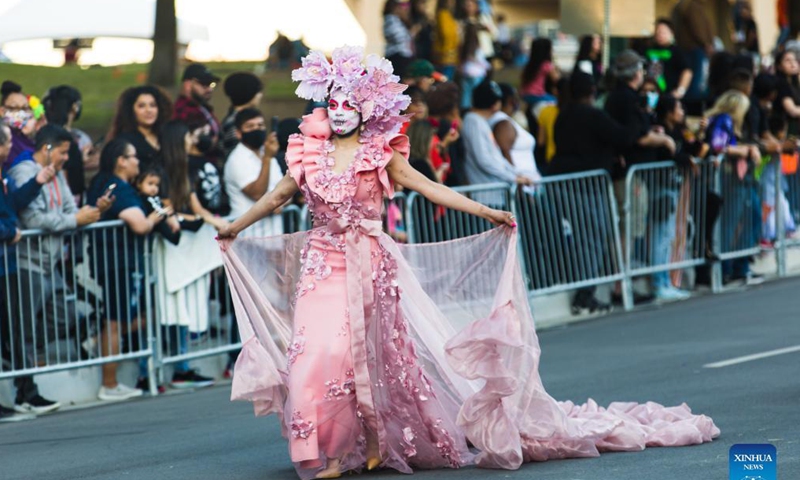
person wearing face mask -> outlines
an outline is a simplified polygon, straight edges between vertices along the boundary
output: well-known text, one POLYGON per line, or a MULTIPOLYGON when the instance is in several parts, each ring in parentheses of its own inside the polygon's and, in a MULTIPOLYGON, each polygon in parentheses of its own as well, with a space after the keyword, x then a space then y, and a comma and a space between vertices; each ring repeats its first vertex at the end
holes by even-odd
MULTIPOLYGON (((237 136, 240 142, 233 150, 225 163, 223 181, 230 203, 232 217, 239 217, 249 210, 259 198, 276 186, 282 177, 282 172, 275 156, 279 148, 276 134, 267 132, 265 118, 258 109, 248 108, 237 112, 235 122, 237 136)), ((260 223, 257 234, 262 235, 280 234, 284 231, 281 215, 274 215, 260 223)))
POLYGON ((29 98, 22 91, 22 87, 12 81, 5 80, 0 88, 0 112, 6 124, 12 131, 12 144, 5 163, 6 168, 23 151, 32 151, 34 146, 34 137, 39 126, 29 98))
POLYGON ((230 75, 225 79, 223 87, 225 94, 231 101, 231 105, 227 115, 223 120, 221 126, 222 136, 221 145, 226 159, 239 142, 236 132, 235 123, 235 117, 238 112, 246 108, 258 108, 263 96, 263 83, 257 76, 249 72, 238 72, 230 75))
POLYGON ((156 86, 145 85, 130 88, 124 91, 120 97, 111 128, 107 136, 107 140, 118 138, 125 140, 135 148, 143 170, 149 170, 155 166, 164 167, 160 156, 161 146, 160 136, 163 125, 169 120, 172 113, 172 103, 166 93, 156 86))
POLYGON ((223 159, 223 154, 220 144, 222 133, 220 123, 213 112, 213 108, 210 103, 213 93, 221 77, 212 73, 204 64, 194 63, 187 66, 183 73, 180 94, 175 103, 173 119, 182 121, 188 125, 204 124, 209 126, 208 133, 204 133, 198 144, 210 160, 217 161, 223 159))

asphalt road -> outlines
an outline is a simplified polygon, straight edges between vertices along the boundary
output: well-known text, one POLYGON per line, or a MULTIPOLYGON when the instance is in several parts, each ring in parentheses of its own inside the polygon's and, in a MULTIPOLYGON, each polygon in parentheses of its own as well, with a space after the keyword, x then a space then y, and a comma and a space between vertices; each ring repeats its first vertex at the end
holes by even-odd
MULTIPOLYGON (((458 479, 617 480, 728 479, 728 448, 737 443, 773 443, 778 449, 778 476, 782 479, 800 479, 800 351, 712 369, 703 365, 747 355, 800 345, 800 279, 791 279, 732 294, 703 297, 659 308, 609 316, 541 333, 542 374, 546 387, 555 398, 583 401, 590 396, 601 404, 619 400, 673 404, 688 403, 694 411, 712 415, 723 435, 711 444, 680 448, 655 448, 636 453, 610 453, 594 459, 575 459, 524 465, 519 471, 497 471, 468 468, 456 471, 421 471, 414 478, 458 479)), ((58 413, 34 421, 0 425, 0 479, 148 479, 296 479, 275 417, 254 418, 249 404, 228 402, 229 386, 220 386, 196 392, 58 413)), ((383 479, 408 477, 387 471, 361 475, 383 479)))

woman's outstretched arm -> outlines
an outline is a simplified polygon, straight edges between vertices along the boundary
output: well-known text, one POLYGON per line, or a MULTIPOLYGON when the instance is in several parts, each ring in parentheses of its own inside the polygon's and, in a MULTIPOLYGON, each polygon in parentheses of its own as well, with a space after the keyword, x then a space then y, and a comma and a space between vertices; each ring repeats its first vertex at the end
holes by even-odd
POLYGON ((470 199, 441 184, 433 182, 413 168, 400 153, 395 151, 392 159, 387 166, 387 170, 392 180, 406 188, 418 192, 433 203, 452 209, 475 215, 486 219, 496 225, 504 224, 514 227, 516 222, 511 212, 492 209, 470 199))
POLYGON ((219 230, 219 238, 233 238, 240 232, 259 220, 271 214, 277 209, 291 199, 293 195, 299 191, 297 183, 287 174, 281 180, 275 188, 271 191, 266 193, 246 212, 229 225, 219 230))

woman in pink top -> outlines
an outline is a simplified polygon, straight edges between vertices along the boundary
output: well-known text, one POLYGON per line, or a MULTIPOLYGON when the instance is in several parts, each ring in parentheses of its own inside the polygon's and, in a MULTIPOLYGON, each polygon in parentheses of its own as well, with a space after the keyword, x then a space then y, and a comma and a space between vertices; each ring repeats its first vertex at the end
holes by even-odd
POLYGON ((529 60, 525 68, 522 73, 521 82, 521 95, 529 107, 533 107, 537 102, 544 101, 555 102, 556 98, 547 93, 545 89, 545 84, 548 77, 555 83, 560 78, 560 73, 553 63, 552 43, 549 39, 543 38, 533 39, 531 44, 529 60))

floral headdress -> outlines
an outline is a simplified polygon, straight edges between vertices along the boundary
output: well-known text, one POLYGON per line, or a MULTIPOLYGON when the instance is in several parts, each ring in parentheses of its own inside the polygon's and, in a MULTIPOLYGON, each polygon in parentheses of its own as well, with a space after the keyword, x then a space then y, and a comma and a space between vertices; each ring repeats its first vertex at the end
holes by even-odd
POLYGON ((321 51, 312 51, 302 59, 302 67, 292 71, 292 80, 301 82, 295 91, 299 97, 307 100, 322 101, 328 97, 329 93, 338 90, 348 95, 350 103, 359 111, 365 124, 363 136, 396 134, 408 117, 400 113, 410 105, 410 98, 402 93, 408 86, 399 83, 400 78, 393 74, 393 67, 389 61, 377 55, 369 55, 364 59, 363 47, 344 46, 333 50, 331 64, 321 51))

